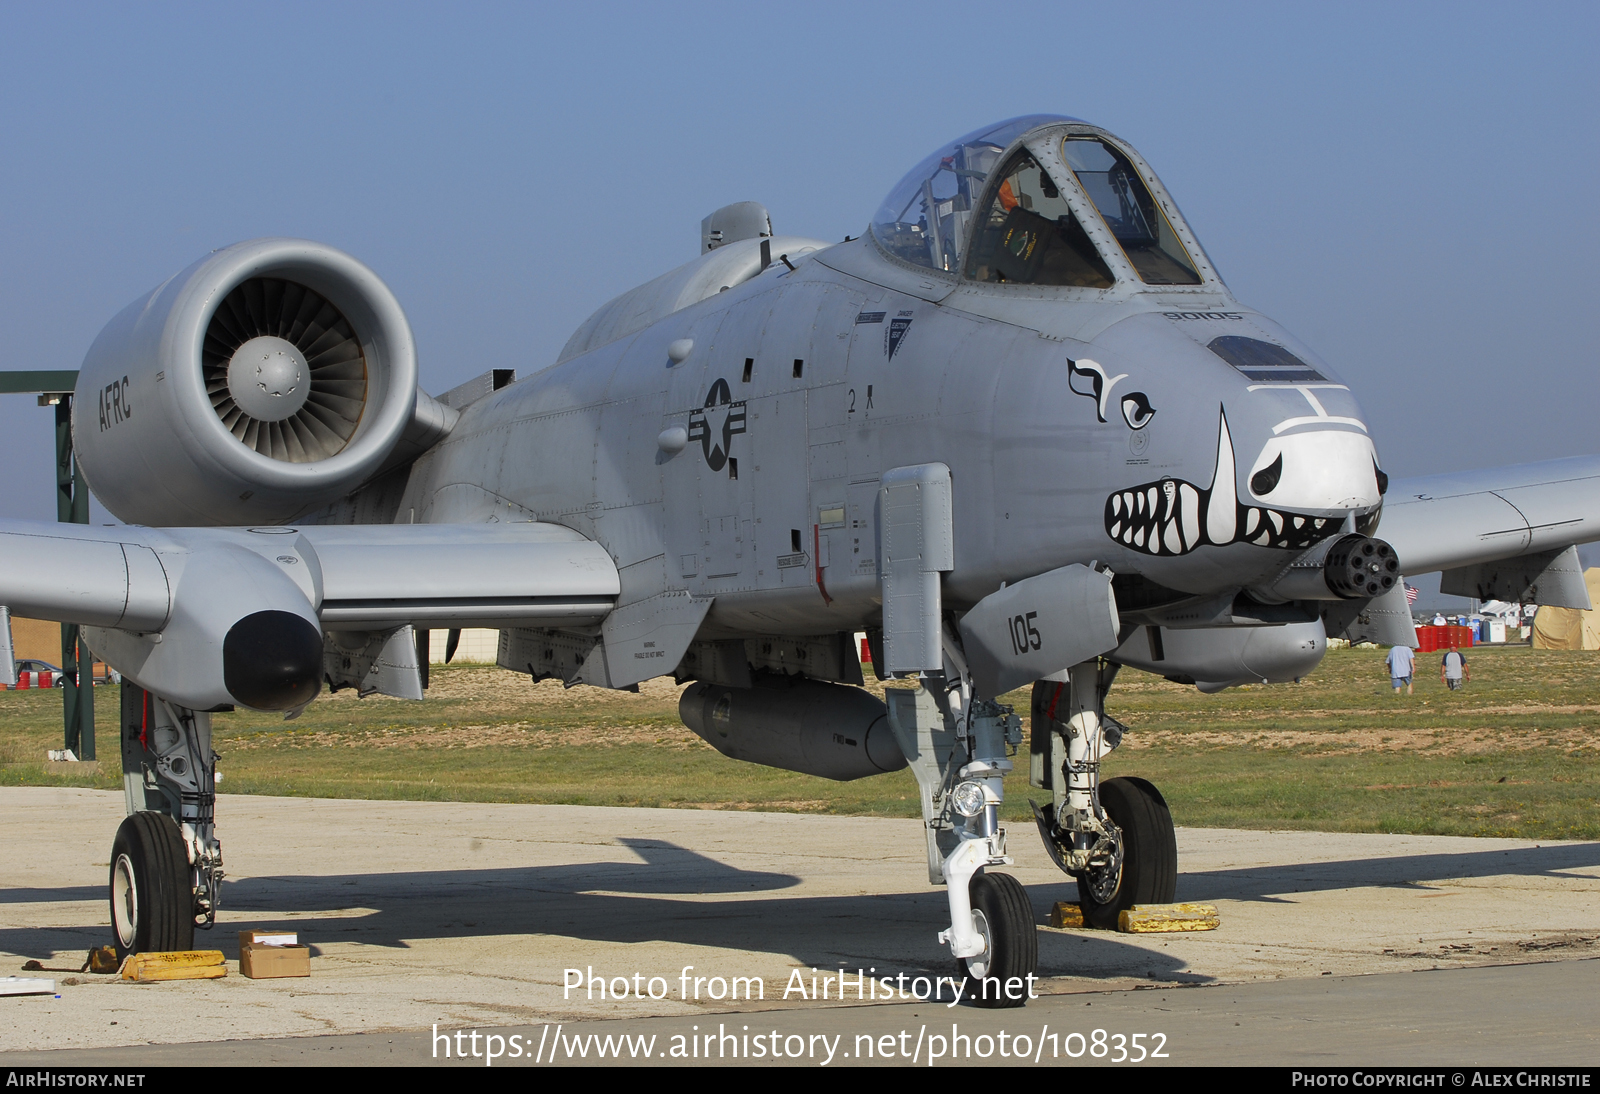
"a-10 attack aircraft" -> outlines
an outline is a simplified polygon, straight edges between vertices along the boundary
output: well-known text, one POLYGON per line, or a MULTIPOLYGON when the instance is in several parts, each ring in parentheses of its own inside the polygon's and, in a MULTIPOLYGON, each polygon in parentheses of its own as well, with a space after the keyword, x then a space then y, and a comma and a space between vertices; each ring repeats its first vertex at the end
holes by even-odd
POLYGON ((1024 993, 1002 989, 1037 970, 1035 923, 998 821, 1003 776, 1020 752, 1050 804, 1034 811, 1046 849, 1077 884, 1088 921, 1106 927, 1130 904, 1171 901, 1178 871, 1172 818, 1158 789, 1139 778, 1100 779, 1100 759, 1123 738, 1104 698, 1122 666, 1209 689, 1302 677, 1336 634, 1415 644, 1401 574, 1445 570, 1445 592, 1589 608, 1574 545, 1600 537, 1600 457, 1391 482, 1354 396, 1329 365, 1275 322, 1235 300, 1165 189, 1138 152, 1103 128, 1043 114, 993 124, 938 149, 894 187, 863 236, 836 244, 774 235, 765 209, 743 202, 705 218, 700 257, 609 302, 580 326, 555 363, 519 380, 496 370, 435 400, 420 390, 412 336, 400 306, 375 274, 347 255, 305 240, 262 239, 215 251, 134 302, 104 329, 85 358, 72 412, 75 447, 92 489, 123 527, 0 522, 0 601, 19 615, 83 624, 93 651, 124 675, 120 733, 128 814, 113 842, 109 901, 118 951, 185 949, 216 913, 223 862, 215 828, 211 713, 238 707, 298 714, 326 683, 422 698, 417 629, 499 628, 499 664, 537 677, 618 689, 667 673, 684 682, 683 721, 726 756, 841 780, 911 766, 921 792, 930 882, 948 886, 947 944, 983 1004, 1016 1005, 1024 993), (852 633, 866 631, 877 675, 918 680, 881 702, 866 691, 852 633), (1032 683, 1031 732, 998 696, 1032 683))

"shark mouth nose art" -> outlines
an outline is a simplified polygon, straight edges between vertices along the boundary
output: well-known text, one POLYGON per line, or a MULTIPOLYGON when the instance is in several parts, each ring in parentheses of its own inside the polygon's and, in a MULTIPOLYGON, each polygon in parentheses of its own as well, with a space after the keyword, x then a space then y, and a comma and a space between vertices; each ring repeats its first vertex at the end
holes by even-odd
POLYGON ((1342 522, 1334 518, 1315 518, 1239 502, 1236 491, 1234 454, 1225 414, 1219 418, 1219 437, 1216 466, 1211 486, 1204 489, 1181 479, 1166 478, 1117 491, 1107 498, 1104 513, 1106 532, 1115 542, 1148 555, 1183 555, 1205 545, 1222 546, 1243 541, 1274 548, 1307 548, 1336 531, 1342 522))

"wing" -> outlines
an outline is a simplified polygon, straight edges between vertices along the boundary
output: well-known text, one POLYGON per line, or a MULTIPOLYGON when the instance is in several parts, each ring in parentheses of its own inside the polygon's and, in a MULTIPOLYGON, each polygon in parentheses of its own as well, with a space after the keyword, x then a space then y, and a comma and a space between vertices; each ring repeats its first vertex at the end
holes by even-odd
POLYGON ((542 523, 266 527, 253 529, 104 527, 0 521, 0 601, 16 615, 84 625, 95 652, 138 684, 193 709, 212 709, 238 703, 260 709, 294 709, 314 695, 325 674, 323 632, 336 632, 345 653, 330 652, 330 665, 377 661, 397 629, 412 623, 435 627, 591 627, 609 615, 620 589, 616 567, 605 549, 566 527, 542 523))
POLYGON ((1574 545, 1600 539, 1600 456, 1584 456, 1512 467, 1392 481, 1387 494, 1378 534, 1395 548, 1406 574, 1444 571, 1441 590, 1458 595, 1583 608, 1591 608, 1574 545))

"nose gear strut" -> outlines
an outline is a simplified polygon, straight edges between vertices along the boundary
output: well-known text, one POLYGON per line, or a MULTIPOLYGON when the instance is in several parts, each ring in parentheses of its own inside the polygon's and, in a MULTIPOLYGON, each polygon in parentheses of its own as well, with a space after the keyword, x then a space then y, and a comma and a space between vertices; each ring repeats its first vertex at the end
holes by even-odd
POLYGON ((1026 892, 1013 876, 990 871, 1013 862, 1006 849, 1006 831, 999 823, 1004 777, 1021 742, 1021 723, 1012 708, 975 695, 957 636, 947 624, 943 629, 943 672, 923 672, 918 690, 888 689, 889 723, 917 779, 926 831, 930 882, 946 884, 952 925, 938 936, 956 958, 970 999, 984 1007, 1020 1007, 1033 993, 1038 960, 1036 927, 1026 892))

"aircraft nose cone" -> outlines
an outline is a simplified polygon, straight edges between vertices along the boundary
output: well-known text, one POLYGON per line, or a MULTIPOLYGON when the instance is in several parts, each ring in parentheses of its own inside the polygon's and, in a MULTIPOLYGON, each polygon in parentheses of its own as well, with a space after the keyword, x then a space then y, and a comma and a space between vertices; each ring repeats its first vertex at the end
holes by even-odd
POLYGON ((319 630, 303 618, 287 611, 263 610, 244 617, 234 624, 223 641, 224 683, 228 692, 242 705, 259 710, 290 710, 308 703, 319 692, 323 671, 323 639, 319 630))
POLYGON ((1366 509, 1378 505, 1380 498, 1376 453, 1370 439, 1363 433, 1332 430, 1315 430, 1269 438, 1254 461, 1247 480, 1254 497, 1273 506, 1288 509, 1315 510, 1366 509))

